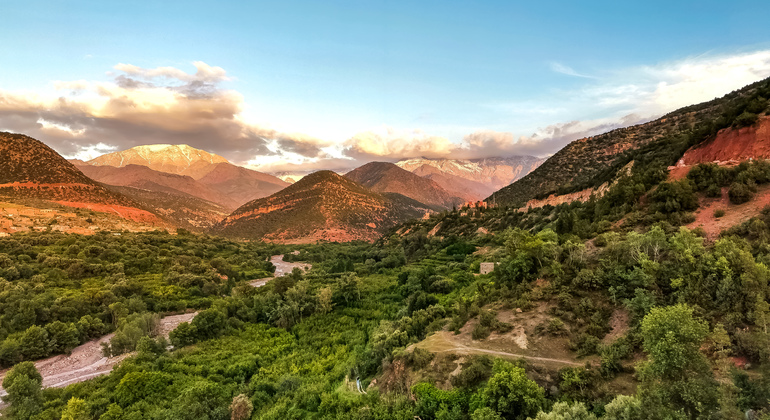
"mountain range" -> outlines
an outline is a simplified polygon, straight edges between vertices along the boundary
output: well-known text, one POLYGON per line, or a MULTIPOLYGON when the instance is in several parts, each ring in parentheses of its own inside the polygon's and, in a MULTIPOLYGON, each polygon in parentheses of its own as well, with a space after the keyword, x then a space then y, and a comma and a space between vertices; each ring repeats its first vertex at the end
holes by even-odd
POLYGON ((398 193, 423 203, 437 208, 446 209, 461 205, 465 200, 448 192, 432 179, 422 177, 401 168, 393 163, 381 162, 370 162, 345 174, 346 178, 353 180, 377 192, 384 193, 398 193))
MULTIPOLYGON (((85 210, 134 223, 130 226, 111 222, 110 226, 137 228, 137 223, 156 227, 192 229, 236 237, 282 242, 373 240, 392 227, 407 220, 486 198, 488 204, 518 208, 583 200, 606 191, 629 174, 646 188, 668 178, 683 178, 691 166, 708 161, 730 166, 746 160, 770 158, 770 118, 767 114, 770 80, 764 80, 709 102, 686 107, 649 122, 574 141, 546 160, 527 156, 465 160, 416 158, 393 163, 371 162, 342 175, 326 170, 292 178, 293 185, 275 176, 235 165, 220 156, 185 145, 148 145, 107 154, 90 161, 68 161, 40 141, 20 134, 0 133, 0 198, 4 202, 43 207, 49 204, 85 210)), ((1 221, 0 230, 8 227, 8 221, 1 221)))
POLYGON ((380 237, 383 232, 403 221, 421 216, 431 210, 423 204, 396 193, 378 193, 352 180, 330 171, 318 171, 307 176, 281 191, 268 197, 255 200, 239 208, 213 228, 213 232, 227 236, 246 238, 259 238, 275 242, 306 243, 318 241, 348 241, 357 240, 372 241, 380 237))
POLYGON ((149 181, 162 186, 162 191, 169 192, 168 188, 179 189, 168 184, 178 185, 181 191, 212 202, 228 210, 232 210, 252 200, 270 195, 286 187, 288 183, 274 176, 231 164, 223 157, 184 145, 163 145, 154 145, 138 146, 127 150, 110 153, 80 164, 81 169, 94 176, 97 181, 113 185, 132 186, 154 190, 150 184, 135 185, 142 182, 142 176, 150 176, 149 181), (172 178, 161 174, 170 174, 188 178, 172 178), (85 165, 101 168, 101 170, 87 169, 85 165), (115 171, 115 168, 130 168, 122 172, 115 171), (129 180, 121 181, 122 177, 130 174, 129 180), (149 168, 155 172, 149 172, 140 168, 149 168), (141 170, 142 174, 131 174, 141 170))
POLYGON ((483 199, 499 189, 506 186, 528 174, 543 163, 545 159, 529 156, 511 156, 464 160, 456 159, 439 159, 417 158, 403 160, 396 162, 397 166, 423 177, 433 180, 443 188, 455 195, 461 197, 466 201, 475 201, 483 199))

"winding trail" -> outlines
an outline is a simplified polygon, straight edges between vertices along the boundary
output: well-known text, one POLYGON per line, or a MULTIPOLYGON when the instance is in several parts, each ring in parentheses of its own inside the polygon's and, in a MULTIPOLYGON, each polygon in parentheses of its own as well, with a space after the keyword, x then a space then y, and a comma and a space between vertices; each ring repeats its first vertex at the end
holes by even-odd
POLYGON ((541 362, 564 364, 574 366, 581 366, 585 363, 579 363, 572 360, 542 357, 486 349, 479 347, 463 344, 456 340, 452 332, 444 331, 438 331, 421 342, 413 346, 435 353, 441 353, 448 352, 467 355, 474 354, 489 354, 504 357, 517 358, 541 362))
POLYGON ((254 287, 261 287, 268 283, 271 280, 277 277, 281 277, 291 273, 294 268, 299 268, 304 271, 311 269, 313 265, 306 263, 293 263, 284 261, 284 254, 272 256, 270 261, 276 268, 273 277, 251 280, 247 283, 254 287))
MULTIPOLYGON (((108 342, 115 334, 110 334, 75 347, 69 355, 61 354, 34 362, 43 379, 42 388, 61 387, 87 380, 97 376, 108 374, 112 369, 124 359, 132 355, 131 353, 108 358, 103 356, 101 350, 101 344, 108 342)), ((198 312, 167 316, 161 319, 158 328, 157 334, 167 337, 169 333, 181 323, 191 321, 198 313, 198 312)), ((0 384, 4 377, 8 370, 0 371, 0 384)), ((0 398, 8 394, 0 385, 0 398)), ((4 404, 0 403, 0 409, 4 408, 4 404)))

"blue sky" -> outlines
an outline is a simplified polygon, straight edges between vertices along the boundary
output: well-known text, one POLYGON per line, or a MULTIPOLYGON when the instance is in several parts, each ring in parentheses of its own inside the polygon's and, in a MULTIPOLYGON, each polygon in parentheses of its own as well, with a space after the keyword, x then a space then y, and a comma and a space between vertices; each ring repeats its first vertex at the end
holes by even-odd
MULTIPOLYGON (((205 81, 236 104, 231 117, 257 128, 257 138, 247 135, 239 141, 204 140, 211 130, 190 135, 191 145, 212 149, 237 162, 279 166, 287 162, 314 166, 344 164, 345 159, 400 158, 418 154, 470 157, 503 153, 549 154, 572 138, 613 126, 645 120, 691 102, 706 100, 770 75, 770 28, 767 24, 766 3, 755 1, 644 2, 386 1, 175 2, 16 1, 0 4, 0 92, 17 98, 43 97, 20 112, 0 114, 0 129, 29 129, 64 154, 92 153, 149 142, 176 142, 185 137, 142 119, 120 127, 142 133, 129 141, 101 126, 91 128, 83 118, 71 126, 65 111, 46 113, 52 97, 65 97, 75 102, 98 94, 96 83, 115 83, 121 62, 145 69, 172 67, 194 75, 196 61, 224 71, 227 76, 205 81), (63 90, 54 81, 83 81, 92 84, 87 89, 63 90), (659 100, 675 91, 679 100, 659 100), (18 122, 30 117, 38 128, 18 122), (577 128, 566 134, 563 125, 571 123, 577 128), (263 142, 266 133, 282 133, 263 142), (661 82, 670 89, 661 93, 661 82)), ((167 87, 174 85, 174 78, 143 75, 144 81, 167 87)))

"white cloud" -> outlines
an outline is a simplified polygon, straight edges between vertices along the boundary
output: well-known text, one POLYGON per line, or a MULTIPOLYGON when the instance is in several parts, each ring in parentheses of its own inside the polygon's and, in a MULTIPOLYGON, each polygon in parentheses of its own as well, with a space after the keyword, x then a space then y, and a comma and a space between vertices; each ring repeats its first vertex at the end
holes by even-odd
MULTIPOLYGON (((770 75, 770 54, 769 50, 737 54, 705 55, 651 65, 620 69, 605 69, 593 76, 583 74, 561 63, 550 63, 553 71, 576 77, 577 89, 543 91, 541 95, 498 103, 477 105, 499 120, 495 127, 457 128, 450 123, 432 128, 458 134, 456 138, 449 138, 419 129, 383 126, 361 131, 347 139, 324 139, 296 133, 301 125, 276 130, 265 124, 255 124, 260 115, 245 114, 245 99, 238 91, 222 88, 222 83, 233 79, 224 69, 201 62, 192 63, 196 71, 191 73, 172 67, 145 68, 123 63, 116 65, 109 81, 55 81, 53 94, 0 91, 0 130, 18 131, 41 139, 68 156, 90 158, 104 152, 152 143, 184 143, 220 154, 237 163, 248 164, 262 170, 302 170, 308 168, 349 168, 370 160, 393 160, 412 157, 470 158, 524 154, 543 156, 553 153, 572 140, 651 119, 681 107, 713 99, 770 75)), ((358 122, 333 124, 341 133, 356 129, 358 122)))
POLYGON ((117 150, 116 146, 109 145, 102 143, 97 143, 99 144, 92 145, 82 148, 76 153, 71 155, 65 156, 65 158, 70 159, 77 159, 87 161, 95 158, 106 153, 109 153, 117 150))
POLYGON ((552 71, 566 75, 571 76, 582 78, 595 79, 596 77, 588 75, 583 74, 576 71, 572 68, 558 62, 552 62, 550 66, 552 71))

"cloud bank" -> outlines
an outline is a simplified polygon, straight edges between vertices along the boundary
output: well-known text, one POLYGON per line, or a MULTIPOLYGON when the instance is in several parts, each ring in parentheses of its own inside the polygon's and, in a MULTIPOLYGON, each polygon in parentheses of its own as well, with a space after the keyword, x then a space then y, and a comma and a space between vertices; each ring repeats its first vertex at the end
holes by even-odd
POLYGON ((122 150, 139 145, 159 143, 186 144, 220 154, 238 163, 243 163, 256 156, 273 155, 284 150, 299 153, 309 158, 323 156, 321 149, 327 143, 306 136, 285 134, 243 121, 241 114, 244 104, 243 95, 233 90, 222 89, 221 83, 230 79, 224 69, 195 61, 196 72, 191 74, 172 67, 146 69, 126 64, 118 64, 110 82, 75 81, 71 82, 54 82, 55 95, 24 94, 0 91, 0 129, 20 132, 42 140, 64 155, 85 158, 115 150, 122 150), (278 142, 280 149, 266 147, 270 142, 278 142))
POLYGON ((233 162, 266 171, 306 171, 316 169, 348 169, 373 160, 393 161, 417 157, 466 159, 518 155, 546 156, 555 152, 573 140, 650 120, 681 107, 713 99, 770 75, 770 50, 728 55, 705 55, 647 66, 579 73, 569 66, 555 61, 549 64, 554 72, 573 77, 577 87, 562 90, 552 89, 538 97, 493 104, 475 104, 479 108, 495 115, 502 122, 493 128, 471 128, 453 139, 412 128, 382 126, 344 139, 319 139, 300 134, 280 132, 244 119, 244 96, 223 86, 234 81, 224 69, 194 61, 194 73, 171 67, 143 68, 121 62, 108 75, 108 81, 61 81, 53 83, 54 92, 49 94, 0 91, 0 130, 20 132, 42 140, 64 155, 86 159, 105 153, 144 144, 165 143, 186 144, 222 155, 233 162), (522 120, 536 128, 522 128, 522 120))

